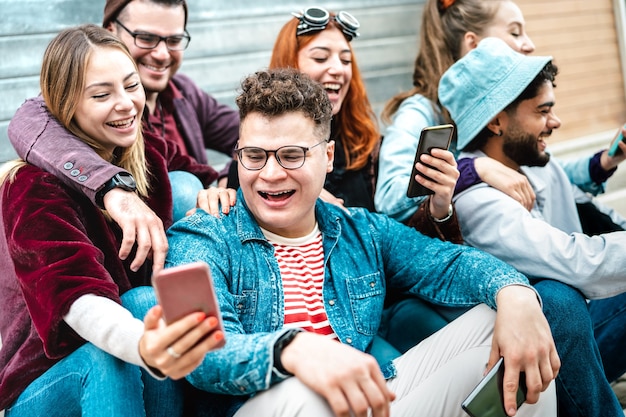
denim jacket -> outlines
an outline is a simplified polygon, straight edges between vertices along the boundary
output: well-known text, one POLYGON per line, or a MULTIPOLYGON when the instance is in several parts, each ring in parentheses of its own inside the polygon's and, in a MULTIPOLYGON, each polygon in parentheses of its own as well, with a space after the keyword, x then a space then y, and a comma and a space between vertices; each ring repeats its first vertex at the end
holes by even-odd
MULTIPOLYGON (((494 309, 497 292, 507 285, 518 284, 528 286, 528 280, 510 266, 479 250, 430 238, 384 215, 369 212, 361 208, 342 209, 318 200, 315 207, 316 216, 323 239, 325 276, 323 291, 324 304, 329 321, 340 341, 362 351, 366 351, 378 329, 387 288, 398 288, 439 305, 468 306, 484 302, 494 309)), ((219 301, 226 334, 225 348, 207 354, 202 364, 186 378, 197 387, 210 392, 234 395, 245 395, 264 390, 287 377, 273 370, 273 344, 283 332, 284 306, 282 280, 272 245, 267 241, 244 201, 243 194, 239 191, 236 205, 229 214, 218 219, 200 210, 176 223, 168 230, 169 250, 166 267, 202 260, 209 264, 219 301)), ((396 370, 391 362, 381 368, 386 378, 394 377, 396 370)))

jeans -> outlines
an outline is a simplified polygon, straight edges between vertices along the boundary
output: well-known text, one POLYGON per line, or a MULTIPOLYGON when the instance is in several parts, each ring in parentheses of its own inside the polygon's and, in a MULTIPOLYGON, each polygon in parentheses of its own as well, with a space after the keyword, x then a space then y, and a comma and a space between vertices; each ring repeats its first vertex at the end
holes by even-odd
MULTIPOLYGON (((153 378, 142 369, 142 376, 144 380, 144 399, 147 417, 164 416, 192 416, 197 417, 210 416, 231 417, 247 397, 236 397, 214 394, 199 390, 194 387, 184 379, 175 381, 170 379, 160 381, 153 378)), ((129 291, 122 296, 122 301, 125 307, 136 317, 142 319, 151 307, 157 304, 156 297, 152 287, 139 287, 129 291)))
MULTIPOLYGON (((601 357, 594 335, 592 319, 586 300, 582 294, 572 287, 554 280, 542 280, 532 283, 542 298, 544 313, 549 323, 562 365, 556 380, 559 415, 588 417, 599 416, 623 416, 623 411, 605 375, 601 357)), ((624 332, 626 322, 622 320, 620 332, 624 332)), ((621 350, 623 345, 616 347, 621 350)))
POLYGON ((626 344, 626 292, 619 295, 605 299, 589 301, 589 310, 593 324, 595 337, 604 366, 605 375, 611 383, 626 372, 626 355, 622 352, 626 344))
POLYGON ((173 171, 168 173, 172 191, 173 213, 173 223, 184 217, 187 211, 196 207, 197 197, 198 193, 204 188, 200 180, 194 175, 185 171, 173 171))
MULTIPOLYGON (((154 378, 145 370, 141 368, 141 375, 144 383, 143 396, 147 417, 168 416, 183 416, 183 387, 181 381, 172 380, 168 378, 164 380, 158 380, 154 378)), ((121 296, 123 306, 127 308, 136 318, 143 320, 149 309, 157 304, 155 294, 152 288, 146 286, 132 289, 121 296)))
POLYGON ((146 416, 142 399, 142 387, 141 374, 138 367, 124 362, 108 354, 91 344, 86 343, 53 366, 29 385, 12 405, 5 410, 5 417, 37 416, 58 417, 83 416, 88 417, 107 416, 146 416))
POLYGON ((384 310, 381 322, 381 327, 378 334, 403 354, 418 343, 436 332, 470 308, 457 308, 437 306, 415 297, 407 297, 392 303, 384 310))
MULTIPOLYGON (((592 300, 588 306, 587 301, 579 291, 563 283, 552 280, 542 280, 532 283, 542 298, 544 313, 550 325, 552 333, 562 364, 556 382, 559 411, 560 416, 582 416, 586 417, 605 416, 623 416, 623 411, 607 379, 612 380, 626 372, 625 366, 626 356, 621 353, 626 341, 626 294, 603 300, 592 300)), ((427 336, 436 326, 449 319, 448 310, 414 298, 407 298, 386 310, 383 337, 401 351, 403 346, 420 343, 418 337, 427 336)))

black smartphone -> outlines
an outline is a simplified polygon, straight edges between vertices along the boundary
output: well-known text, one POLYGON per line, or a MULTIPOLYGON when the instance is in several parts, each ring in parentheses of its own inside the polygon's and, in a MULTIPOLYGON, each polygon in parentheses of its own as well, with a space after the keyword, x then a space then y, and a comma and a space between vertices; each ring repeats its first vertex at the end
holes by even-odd
POLYGON ((421 174, 415 167, 416 163, 420 161, 421 155, 426 153, 430 154, 433 148, 448 149, 455 130, 453 124, 446 124, 442 125, 425 127, 421 132, 415 157, 406 196, 410 198, 432 194, 435 192, 418 183, 415 179, 415 175, 419 175, 430 180, 431 179, 421 174))
MULTIPOLYGON (((503 385, 504 369, 504 358, 501 357, 487 374, 462 403, 463 410, 472 417, 508 417, 504 407, 503 385)), ((517 394, 517 405, 518 409, 523 404, 526 399, 527 388, 525 381, 525 375, 522 371, 520 378, 517 394)))

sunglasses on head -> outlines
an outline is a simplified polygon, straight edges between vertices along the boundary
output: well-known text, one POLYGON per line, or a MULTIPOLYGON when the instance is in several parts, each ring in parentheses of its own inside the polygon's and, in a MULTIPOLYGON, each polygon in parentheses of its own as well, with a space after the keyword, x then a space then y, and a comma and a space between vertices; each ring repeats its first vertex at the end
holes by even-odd
MULTIPOLYGON (((295 17, 299 19, 300 23, 297 27, 296 36, 298 36, 311 32, 324 30, 330 21, 331 17, 329 12, 325 9, 317 7, 311 7, 300 13, 292 13, 295 17)), ((360 25, 357 19, 349 13, 344 11, 339 11, 333 19, 337 22, 349 42, 360 35, 357 31, 359 29, 360 25)))

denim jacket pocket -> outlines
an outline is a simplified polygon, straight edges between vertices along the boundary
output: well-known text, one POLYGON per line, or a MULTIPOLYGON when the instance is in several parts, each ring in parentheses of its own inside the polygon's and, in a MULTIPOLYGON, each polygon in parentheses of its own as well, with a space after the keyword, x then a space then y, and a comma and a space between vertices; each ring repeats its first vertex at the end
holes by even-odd
POLYGON ((246 333, 253 333, 256 331, 255 326, 255 319, 257 308, 257 300, 258 294, 256 290, 244 290, 242 294, 234 296, 235 302, 235 308, 239 319, 246 333))
POLYGON ((357 331, 366 335, 375 335, 379 326, 384 301, 385 289, 380 278, 379 272, 354 278, 349 278, 346 282, 353 317, 357 331))

